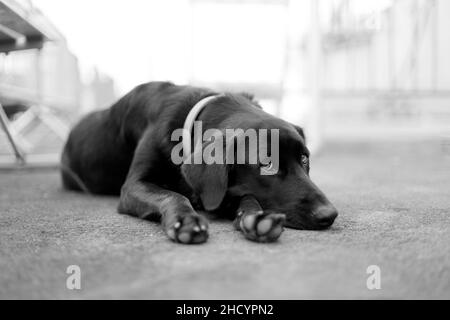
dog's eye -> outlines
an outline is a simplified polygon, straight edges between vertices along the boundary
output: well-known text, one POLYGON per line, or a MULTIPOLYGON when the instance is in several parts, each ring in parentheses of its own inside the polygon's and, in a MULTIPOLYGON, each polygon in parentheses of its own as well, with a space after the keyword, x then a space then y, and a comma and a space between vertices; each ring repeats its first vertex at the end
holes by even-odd
POLYGON ((304 168, 308 169, 309 167, 309 159, 306 155, 302 155, 301 157, 301 161, 304 168))

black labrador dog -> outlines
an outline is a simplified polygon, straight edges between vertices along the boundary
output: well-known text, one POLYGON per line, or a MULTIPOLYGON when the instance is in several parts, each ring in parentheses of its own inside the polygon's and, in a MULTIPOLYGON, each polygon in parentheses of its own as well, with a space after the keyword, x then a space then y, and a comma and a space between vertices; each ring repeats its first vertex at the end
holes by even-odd
POLYGON ((302 129, 265 112, 250 94, 220 94, 212 90, 187 86, 178 86, 168 82, 152 82, 138 86, 108 109, 91 113, 81 120, 72 130, 64 149, 61 166, 63 184, 66 189, 84 191, 93 194, 120 195, 119 212, 142 218, 160 221, 166 233, 172 240, 182 243, 202 243, 208 239, 208 224, 206 218, 196 210, 205 210, 209 212, 231 214, 237 229, 242 231, 248 239, 261 242, 275 241, 281 235, 284 226, 299 229, 319 230, 330 227, 337 216, 337 211, 325 196, 309 178, 309 154, 302 129), (179 142, 172 139, 173 131, 183 127, 187 117, 196 105, 214 96, 201 110, 194 120, 202 122, 203 129, 215 128, 222 131, 227 128, 256 129, 277 129, 279 133, 279 169, 275 175, 260 175, 261 164, 242 163, 238 164, 175 164, 171 157, 173 149, 179 142))

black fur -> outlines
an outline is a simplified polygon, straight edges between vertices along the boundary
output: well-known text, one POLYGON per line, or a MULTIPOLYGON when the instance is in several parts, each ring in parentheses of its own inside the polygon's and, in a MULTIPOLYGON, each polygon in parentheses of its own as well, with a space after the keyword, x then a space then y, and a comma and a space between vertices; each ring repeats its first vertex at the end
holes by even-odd
POLYGON ((195 209, 206 209, 210 211, 231 210, 239 212, 241 198, 253 197, 256 211, 279 212, 287 215, 286 225, 295 228, 320 229, 330 226, 337 214, 336 211, 323 194, 311 181, 308 173, 301 161, 302 155, 309 156, 302 129, 289 123, 265 113, 250 94, 227 94, 211 103, 202 111, 197 120, 203 121, 203 130, 214 128, 222 130, 227 128, 280 129, 280 173, 275 176, 261 176, 257 165, 175 165, 170 158, 172 149, 178 142, 171 141, 172 132, 178 128, 182 128, 189 111, 201 99, 218 93, 208 89, 188 86, 179 86, 166 82, 153 82, 138 86, 108 109, 89 114, 76 125, 71 132, 63 153, 62 165, 70 171, 62 170, 63 185, 68 189, 77 190, 85 189, 94 194, 120 195, 119 212, 143 218, 160 219, 169 237, 177 241, 188 243, 204 242, 207 237, 207 223, 202 216, 198 215, 195 209), (83 186, 73 178, 74 174, 82 181, 83 186))

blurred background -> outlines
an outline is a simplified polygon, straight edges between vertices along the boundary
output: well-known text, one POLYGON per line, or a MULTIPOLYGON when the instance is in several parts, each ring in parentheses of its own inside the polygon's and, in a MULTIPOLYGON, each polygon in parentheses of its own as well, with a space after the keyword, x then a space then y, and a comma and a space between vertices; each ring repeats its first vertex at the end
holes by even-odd
POLYGON ((0 253, 0 298, 75 298, 238 299, 419 298, 450 299, 450 75, 450 0, 265 0, 0 0, 0 253), (286 230, 277 245, 257 245, 246 240, 226 221, 212 221, 209 244, 194 248, 172 244, 156 224, 116 214, 117 198, 94 197, 62 191, 57 165, 62 147, 71 126, 87 112, 107 107, 138 84, 154 80, 211 87, 220 90, 253 92, 266 111, 304 127, 313 155, 311 177, 340 212, 332 228, 324 232, 286 230), (83 269, 83 290, 66 290, 66 267, 75 263, 83 269), (382 268, 382 290, 368 290, 366 269, 370 264, 382 268))
POLYGON ((0 0, 0 95, 2 127, 0 131, 0 165, 20 163, 56 163, 70 126, 87 112, 106 107, 138 84, 149 81, 169 80, 179 84, 201 85, 223 90, 247 91, 253 93, 267 111, 304 127, 312 150, 317 151, 327 142, 348 140, 357 141, 412 139, 425 136, 447 139, 450 132, 450 31, 450 2, 446 0, 275 0, 151 0, 93 0, 0 0))

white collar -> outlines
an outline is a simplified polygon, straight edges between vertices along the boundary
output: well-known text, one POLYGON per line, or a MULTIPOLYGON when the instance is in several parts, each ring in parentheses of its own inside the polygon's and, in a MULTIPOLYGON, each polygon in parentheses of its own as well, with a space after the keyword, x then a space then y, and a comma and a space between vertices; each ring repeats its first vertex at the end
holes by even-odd
POLYGON ((220 97, 224 96, 222 93, 217 95, 209 96, 201 100, 195 104, 188 114, 184 123, 182 140, 183 150, 183 156, 185 159, 191 155, 191 146, 192 130, 195 121, 200 112, 211 102, 215 100, 220 97))

